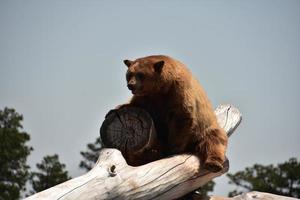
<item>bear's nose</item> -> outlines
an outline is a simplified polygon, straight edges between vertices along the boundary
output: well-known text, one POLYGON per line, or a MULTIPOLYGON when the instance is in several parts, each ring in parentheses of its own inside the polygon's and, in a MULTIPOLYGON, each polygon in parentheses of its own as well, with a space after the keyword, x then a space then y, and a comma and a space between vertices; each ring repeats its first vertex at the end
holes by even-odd
POLYGON ((129 90, 134 90, 135 85, 131 83, 127 83, 129 84, 127 86, 129 90))

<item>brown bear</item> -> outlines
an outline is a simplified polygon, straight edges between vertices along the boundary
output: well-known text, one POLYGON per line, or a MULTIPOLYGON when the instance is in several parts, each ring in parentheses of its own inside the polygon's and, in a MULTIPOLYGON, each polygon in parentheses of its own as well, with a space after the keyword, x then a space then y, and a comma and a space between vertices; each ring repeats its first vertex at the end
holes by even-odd
POLYGON ((163 147, 162 153, 166 156, 181 153, 192 153, 198 156, 206 169, 215 172, 222 170, 225 159, 225 153, 227 145, 227 136, 224 130, 219 126, 210 102, 207 96, 199 83, 183 63, 168 56, 160 55, 147 56, 133 61, 125 60, 124 61, 128 68, 126 76, 128 89, 132 92, 133 96, 129 103, 121 106, 133 106, 142 108, 149 112, 153 119, 157 131, 158 137, 163 147))

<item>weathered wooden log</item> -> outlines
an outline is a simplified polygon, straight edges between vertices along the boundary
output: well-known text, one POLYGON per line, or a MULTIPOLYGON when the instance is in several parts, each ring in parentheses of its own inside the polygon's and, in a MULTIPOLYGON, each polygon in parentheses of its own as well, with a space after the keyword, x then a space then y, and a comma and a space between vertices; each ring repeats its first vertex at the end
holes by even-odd
POLYGON ((229 198, 229 197, 213 196, 208 200, 297 200, 297 198, 288 197, 279 195, 277 195, 269 193, 259 192, 255 191, 251 191, 251 192, 241 194, 234 197, 229 198))
MULTIPOLYGON (((203 169, 197 157, 193 155, 184 154, 162 159, 137 167, 128 166, 120 151, 113 149, 102 149, 98 160, 93 169, 86 174, 70 180, 29 197, 27 200, 47 199, 56 200, 69 200, 73 199, 86 200, 97 199, 95 200, 107 199, 176 199, 198 188, 214 178, 226 172, 229 167, 229 161, 225 162, 223 170, 217 173, 212 173, 203 169)), ((222 105, 217 108, 216 112, 220 125, 225 129, 229 136, 239 124, 241 120, 241 115, 237 109, 230 105, 222 105)))

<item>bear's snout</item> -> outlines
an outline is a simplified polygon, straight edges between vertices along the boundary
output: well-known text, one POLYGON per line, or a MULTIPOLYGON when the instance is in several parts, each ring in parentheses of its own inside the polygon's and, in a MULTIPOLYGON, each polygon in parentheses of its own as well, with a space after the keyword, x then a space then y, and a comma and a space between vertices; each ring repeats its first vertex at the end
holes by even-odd
POLYGON ((135 84, 129 83, 128 82, 127 86, 129 90, 135 90, 135 84))

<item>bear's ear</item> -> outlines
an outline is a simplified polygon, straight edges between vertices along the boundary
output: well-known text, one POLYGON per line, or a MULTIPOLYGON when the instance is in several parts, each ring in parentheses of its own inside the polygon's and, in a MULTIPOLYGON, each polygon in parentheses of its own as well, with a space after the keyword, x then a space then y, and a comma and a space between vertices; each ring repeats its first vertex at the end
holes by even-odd
POLYGON ((130 67, 130 66, 133 62, 129 60, 125 60, 123 61, 126 66, 129 67, 130 67))
POLYGON ((160 73, 161 73, 162 69, 164 65, 164 61, 159 61, 154 64, 154 68, 155 72, 160 73))

